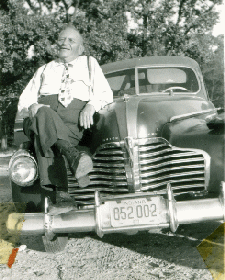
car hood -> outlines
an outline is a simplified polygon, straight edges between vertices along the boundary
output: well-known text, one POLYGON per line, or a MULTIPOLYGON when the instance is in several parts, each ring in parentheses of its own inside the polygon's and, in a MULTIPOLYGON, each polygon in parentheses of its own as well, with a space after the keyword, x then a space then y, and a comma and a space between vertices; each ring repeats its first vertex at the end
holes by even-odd
POLYGON ((161 99, 157 98, 147 99, 140 100, 138 105, 137 116, 137 138, 149 137, 154 136, 161 136, 161 132, 164 125, 169 122, 173 118, 185 116, 199 113, 201 115, 202 112, 214 111, 214 107, 211 103, 204 100, 200 98, 180 97, 169 97, 161 99))
POLYGON ((97 145, 104 143, 124 140, 125 137, 140 138, 154 137, 161 136, 161 132, 164 125, 170 121, 172 117, 178 117, 182 115, 202 112, 203 111, 210 111, 215 109, 212 103, 204 100, 198 97, 172 96, 166 95, 148 96, 131 96, 117 99, 117 100, 100 111, 96 119, 96 129, 93 142, 97 145))

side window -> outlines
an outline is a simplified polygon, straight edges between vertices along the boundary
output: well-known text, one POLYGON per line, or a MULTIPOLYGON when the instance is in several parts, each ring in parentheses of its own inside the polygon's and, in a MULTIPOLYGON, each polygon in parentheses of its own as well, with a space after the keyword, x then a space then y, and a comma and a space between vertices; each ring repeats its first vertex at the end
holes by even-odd
POLYGON ((107 79, 112 90, 113 90, 113 94, 114 98, 120 97, 126 94, 134 95, 135 93, 135 70, 133 69, 127 69, 125 70, 119 71, 108 74, 105 75, 107 79))

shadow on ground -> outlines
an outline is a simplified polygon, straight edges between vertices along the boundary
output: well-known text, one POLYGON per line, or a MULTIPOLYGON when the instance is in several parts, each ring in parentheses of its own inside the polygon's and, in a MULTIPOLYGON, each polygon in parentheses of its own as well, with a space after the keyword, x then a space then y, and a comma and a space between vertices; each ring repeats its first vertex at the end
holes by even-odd
MULTIPOLYGON (((197 246, 215 230, 220 224, 215 222, 212 223, 204 223, 192 225, 181 225, 175 234, 173 234, 167 230, 164 230, 160 233, 140 232, 134 235, 116 234, 109 234, 102 237, 104 238, 100 238, 94 233, 86 233, 70 234, 69 237, 70 241, 75 240, 81 240, 84 242, 88 242, 88 238, 99 242, 106 243, 118 247, 127 249, 148 257, 152 257, 173 263, 176 265, 180 265, 196 269, 205 269, 205 265, 202 258, 197 250, 197 246)), ((31 249, 37 251, 44 252, 44 248, 41 236, 21 236, 20 241, 20 245, 26 245, 28 249, 31 249)))
POLYGON ((143 255, 171 262, 177 265, 180 265, 197 269, 205 269, 205 265, 196 247, 215 230, 221 223, 211 222, 213 223, 205 223, 190 225, 181 225, 177 230, 176 234, 172 234, 169 230, 164 230, 160 233, 140 232, 134 235, 116 234, 109 234, 102 237, 104 238, 99 238, 95 233, 81 234, 74 234, 70 235, 70 238, 82 238, 89 237, 115 246, 129 249, 143 255))

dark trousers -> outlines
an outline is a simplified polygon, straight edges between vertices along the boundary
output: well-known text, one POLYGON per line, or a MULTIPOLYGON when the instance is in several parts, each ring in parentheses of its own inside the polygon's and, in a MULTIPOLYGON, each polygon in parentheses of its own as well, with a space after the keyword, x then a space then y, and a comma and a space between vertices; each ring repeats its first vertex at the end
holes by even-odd
POLYGON ((64 159, 59 153, 54 145, 58 139, 62 139, 71 143, 72 145, 77 146, 83 135, 83 131, 79 126, 79 113, 86 104, 86 102, 76 99, 75 99, 65 108, 58 100, 58 95, 50 95, 39 98, 38 103, 47 105, 51 108, 44 106, 40 108, 32 121, 28 118, 25 119, 23 124, 24 132, 33 143, 38 163, 41 186, 54 185, 60 188, 67 188, 68 183, 67 180, 67 174, 64 159))

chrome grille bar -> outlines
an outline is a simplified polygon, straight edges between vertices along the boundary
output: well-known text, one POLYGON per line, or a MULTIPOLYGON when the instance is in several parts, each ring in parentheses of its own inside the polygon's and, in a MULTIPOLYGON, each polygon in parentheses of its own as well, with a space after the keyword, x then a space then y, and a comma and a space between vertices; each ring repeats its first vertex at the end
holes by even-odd
MULTIPOLYGON (((196 158, 181 159, 175 160, 166 161, 161 162, 163 163, 157 164, 152 165, 148 164, 153 162, 151 160, 147 161, 140 161, 140 165, 144 165, 141 167, 143 171, 145 170, 161 168, 162 167, 175 164, 181 164, 185 163, 187 164, 189 163, 202 162, 202 166, 204 167, 204 163, 202 159, 203 158, 198 157, 196 158), (147 164, 149 165, 146 165, 147 164)), ((183 168, 187 165, 183 165, 182 168, 183 168)), ((193 166, 195 166, 194 164, 193 166)))
POLYGON ((173 147, 163 138, 156 138, 142 139, 138 140, 139 158, 139 163, 141 183, 140 191, 148 191, 150 190, 161 191, 169 182, 174 190, 178 191, 175 193, 180 194, 185 188, 185 192, 197 190, 197 191, 204 190, 206 185, 205 178, 205 159, 202 151, 194 149, 188 149, 173 147))
POLYGON ((157 157, 153 157, 149 159, 150 158, 146 159, 140 159, 140 163, 146 163, 144 164, 151 163, 152 163, 160 161, 171 160, 172 158, 176 158, 179 157, 181 161, 182 158, 187 158, 187 162, 188 161, 190 160, 198 157, 198 155, 195 155, 191 153, 189 155, 188 153, 184 154, 183 153, 181 154, 171 154, 164 156, 157 157))
MULTIPOLYGON (((183 188, 188 182, 192 182, 194 184, 189 184, 190 187, 196 187, 197 185, 203 187, 204 185, 204 179, 202 178, 193 178, 195 179, 189 178, 191 179, 183 179, 174 180, 176 179, 165 180, 159 183, 149 184, 156 181, 148 182, 150 181, 146 181, 148 180, 142 182, 143 184, 141 189, 142 191, 151 190, 155 188, 161 187, 165 185, 165 183, 175 183, 179 184, 179 188, 183 188), (144 185, 145 183, 146 185, 146 186, 144 185), (198 182, 200 181, 201 183, 198 182)), ((173 187, 174 189, 174 184, 173 187)))
POLYGON ((69 191, 70 195, 75 197, 78 204, 86 206, 94 204, 94 193, 96 189, 104 195, 121 195, 129 193, 129 189, 128 182, 134 185, 137 192, 148 191, 159 194, 166 194, 166 185, 170 182, 175 196, 189 192, 201 192, 205 190, 208 178, 206 167, 209 169, 210 164, 205 152, 200 150, 179 148, 172 146, 163 138, 147 138, 145 139, 128 139, 128 146, 124 141, 105 144, 101 145, 93 157, 94 168, 90 174, 90 185, 85 188, 79 188, 76 180, 69 174, 68 178, 69 184, 69 191), (129 170, 133 170, 133 177, 128 177, 129 170), (137 190, 136 186, 140 187, 137 190))
MULTIPOLYGON (((166 168, 151 172, 142 172, 141 174, 141 178, 149 177, 152 176, 159 175, 166 172, 170 172, 170 177, 177 176, 171 171, 177 170, 181 170, 183 175, 184 173, 186 176, 191 175, 198 173, 201 173, 202 175, 202 170, 204 167, 204 165, 191 165, 189 166, 184 166, 186 167, 181 166, 177 167, 172 167, 166 168), (183 171, 187 169, 201 169, 201 171, 195 171, 185 172, 183 171)), ((178 176, 180 176, 180 173, 178 173, 178 176)))
POLYGON ((89 175, 91 181, 88 187, 84 188, 79 188, 77 181, 71 176, 69 176, 68 184, 69 188, 69 192, 71 196, 75 196, 77 203, 81 205, 90 205, 94 203, 94 194, 95 190, 108 194, 118 194, 129 193, 128 188, 127 177, 125 169, 125 161, 126 159, 125 150, 122 142, 113 142, 113 143, 101 145, 94 155, 93 158, 93 164, 94 166, 92 171, 89 175))

